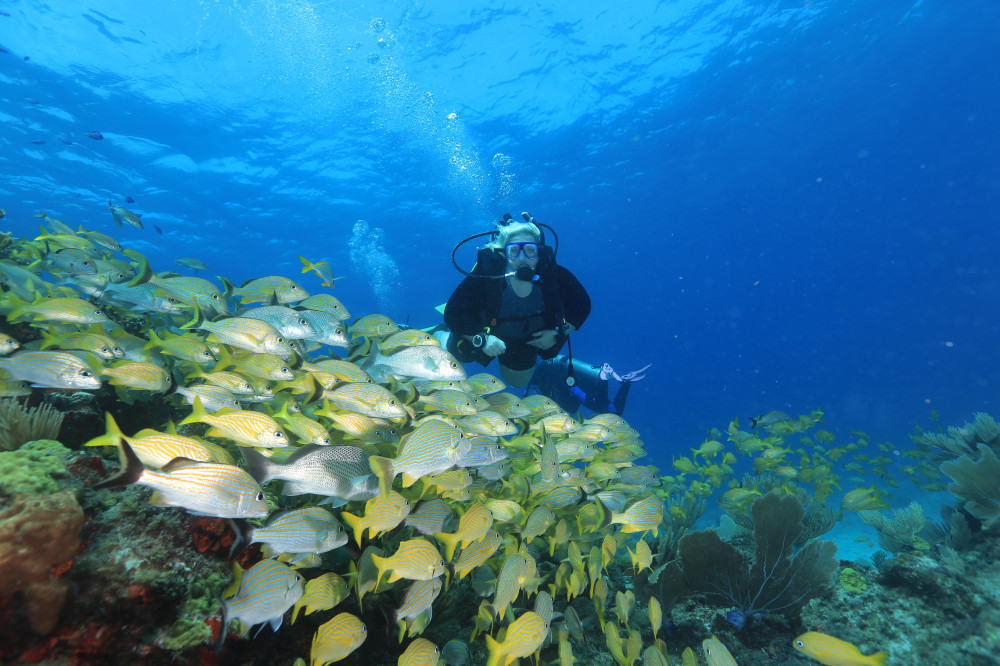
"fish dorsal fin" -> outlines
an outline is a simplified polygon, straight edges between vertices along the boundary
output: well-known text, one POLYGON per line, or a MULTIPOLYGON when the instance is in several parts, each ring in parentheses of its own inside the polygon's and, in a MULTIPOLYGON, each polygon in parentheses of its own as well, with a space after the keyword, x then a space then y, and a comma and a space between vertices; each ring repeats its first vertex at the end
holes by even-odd
POLYGON ((168 473, 176 472, 176 471, 198 465, 204 465, 205 463, 197 461, 184 457, 177 457, 170 461, 160 469, 161 472, 168 473))

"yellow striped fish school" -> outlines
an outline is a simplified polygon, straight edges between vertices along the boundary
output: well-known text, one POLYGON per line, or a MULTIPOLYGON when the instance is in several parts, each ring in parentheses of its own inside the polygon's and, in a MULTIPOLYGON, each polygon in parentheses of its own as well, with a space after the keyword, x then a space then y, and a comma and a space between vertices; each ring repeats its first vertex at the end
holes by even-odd
MULTIPOLYGON (((50 220, 36 239, 7 237, 0 263, 0 385, 3 389, 0 467, 1 659, 5 663, 117 663, 122 653, 139 663, 478 664, 657 664, 721 666, 817 662, 831 666, 914 663, 923 647, 888 630, 888 607, 906 602, 968 615, 974 607, 969 558, 994 538, 1000 498, 976 483, 995 471, 1000 427, 985 413, 959 429, 914 434, 915 449, 873 443, 864 433, 826 429, 821 409, 794 417, 778 410, 708 430, 701 445, 677 448, 666 470, 649 463, 642 435, 618 414, 569 414, 550 398, 513 391, 492 373, 468 371, 427 332, 403 327, 380 312, 355 316, 330 292, 313 293, 287 276, 264 274, 239 285, 159 270, 137 248, 83 228, 63 230, 50 220), (917 505, 891 507, 896 477, 927 486, 949 477, 956 503, 938 524, 917 505), (873 532, 883 550, 842 562, 831 538, 849 520, 873 532), (951 596, 923 594, 952 574, 951 596), (863 606, 868 626, 852 620, 863 606)), ((327 290, 335 284, 328 264, 302 261, 327 290)))

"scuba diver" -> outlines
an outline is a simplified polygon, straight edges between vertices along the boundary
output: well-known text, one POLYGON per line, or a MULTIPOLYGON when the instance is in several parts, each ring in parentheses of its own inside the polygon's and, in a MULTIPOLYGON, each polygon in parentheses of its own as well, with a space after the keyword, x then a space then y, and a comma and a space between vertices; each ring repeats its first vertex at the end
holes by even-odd
POLYGON ((528 388, 548 397, 569 413, 574 414, 582 407, 596 413, 612 413, 622 416, 631 385, 645 378, 651 363, 637 370, 620 375, 607 363, 597 366, 580 361, 564 355, 559 355, 552 359, 539 361, 528 388), (611 378, 621 383, 613 400, 609 398, 609 386, 611 378), (568 385, 565 380, 569 375, 575 378, 573 385, 568 385), (572 363, 572 373, 568 370, 572 363))
POLYGON ((462 363, 475 361, 487 366, 495 357, 498 361, 502 378, 509 385, 520 388, 528 384, 535 370, 536 358, 553 359, 567 342, 570 333, 580 328, 591 311, 591 300, 585 289, 570 271, 556 263, 558 237, 550 226, 538 223, 527 213, 522 213, 523 222, 515 220, 507 213, 494 231, 474 235, 457 244, 452 253, 452 263, 466 276, 449 299, 444 310, 444 321, 451 333, 439 333, 443 345, 462 363), (477 263, 471 272, 463 270, 455 261, 455 253, 460 246, 476 237, 491 235, 490 241, 479 250, 477 263), (540 226, 547 228, 555 240, 555 248, 548 246, 540 226))

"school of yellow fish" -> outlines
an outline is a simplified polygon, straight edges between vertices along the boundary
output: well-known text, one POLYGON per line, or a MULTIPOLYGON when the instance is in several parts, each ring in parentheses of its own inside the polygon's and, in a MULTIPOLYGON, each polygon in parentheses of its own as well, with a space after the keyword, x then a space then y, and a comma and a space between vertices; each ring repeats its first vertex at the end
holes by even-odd
MULTIPOLYGON (((469 643, 483 634, 491 664, 509 664, 556 644, 561 665, 575 663, 572 641, 584 640, 583 624, 572 606, 556 613, 555 601, 589 594, 610 652, 617 663, 670 663, 657 632, 663 619, 655 596, 647 606, 656 644, 645 646, 633 620, 634 593, 610 590, 604 571, 624 547, 637 571, 652 568, 656 554, 645 539, 662 527, 689 528, 693 518, 685 513, 692 499, 723 493, 719 503, 728 511, 745 509, 762 491, 733 477, 737 453, 752 457, 755 471, 790 484, 809 483, 820 501, 840 486, 832 465, 850 448, 831 449, 820 433, 813 452, 783 446, 783 435, 803 432, 822 419, 819 412, 793 419, 777 411, 760 416, 744 432, 735 420, 726 434, 716 431, 691 456, 674 458, 675 476, 661 476, 655 467, 634 464, 645 454, 638 432, 620 417, 605 413, 582 421, 543 396, 518 397, 487 372, 471 376, 432 336, 375 313, 351 320, 349 310, 330 293, 310 294, 292 279, 271 274, 241 284, 154 271, 145 256, 105 234, 45 216, 39 237, 15 242, 0 263, 0 311, 10 323, 27 323, 38 339, 26 342, 0 333, 0 396, 26 395, 34 387, 95 391, 109 386, 127 403, 166 399, 177 407, 178 421, 125 434, 107 414, 107 432, 88 445, 119 447, 123 470, 100 488, 137 484, 152 488, 151 504, 232 520, 238 536, 233 555, 258 542, 267 558, 237 575, 223 602, 224 626, 237 621, 240 636, 263 622, 278 630, 285 615, 330 611, 353 594, 360 607, 366 595, 405 585, 402 602, 392 613, 400 642, 411 637, 400 664, 465 663, 468 642, 457 639, 441 648, 418 636, 433 621, 434 602, 452 585, 471 585, 482 599, 469 643), (362 553, 348 571, 314 573, 326 553, 353 540, 362 553)), ((318 628, 309 661, 314 666, 339 661, 363 645, 368 631, 358 616, 340 611, 318 628)), ((875 486, 848 491, 841 508, 853 511, 886 506, 875 486)), ((735 664, 724 646, 713 637, 702 646, 708 664, 735 664)), ((330 288, 335 280, 327 263, 301 261, 330 288)), ((129 219, 128 210, 112 207, 116 222, 129 219)), ((696 663, 689 648, 683 662, 696 663)))

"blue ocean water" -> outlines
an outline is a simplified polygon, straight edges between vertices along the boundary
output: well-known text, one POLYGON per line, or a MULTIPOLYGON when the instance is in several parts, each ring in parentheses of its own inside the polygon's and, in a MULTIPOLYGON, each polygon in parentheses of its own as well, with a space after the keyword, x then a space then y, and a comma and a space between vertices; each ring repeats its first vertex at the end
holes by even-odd
MULTIPOLYGON (((999 412, 1000 365, 996 360, 999 285, 996 270, 1000 95, 994 83, 999 6, 989 2, 678 1, 509 3, 283 1, 242 3, 6 0, 0 7, 0 197, 4 228, 32 236, 40 208, 67 222, 115 234, 125 244, 146 253, 155 269, 189 272, 172 262, 190 255, 236 281, 268 274, 299 275, 299 256, 329 260, 340 279, 334 293, 357 315, 378 311, 416 326, 429 326, 461 276, 450 266, 451 247, 465 236, 485 230, 505 212, 527 211, 559 231, 559 260, 588 286, 595 310, 572 344, 577 357, 626 371, 653 362, 648 378, 633 388, 626 413, 658 464, 701 443, 707 428, 775 409, 796 415, 821 406, 833 431, 862 430, 903 445, 915 422, 938 410, 943 424, 960 423, 976 411, 999 412), (146 229, 116 229, 106 206, 109 197, 143 215, 146 229)), ((467 245, 457 257, 468 268, 475 257, 467 245)), ((319 280, 306 274, 301 284, 317 292, 319 280)))

